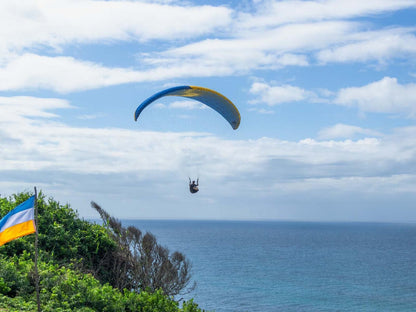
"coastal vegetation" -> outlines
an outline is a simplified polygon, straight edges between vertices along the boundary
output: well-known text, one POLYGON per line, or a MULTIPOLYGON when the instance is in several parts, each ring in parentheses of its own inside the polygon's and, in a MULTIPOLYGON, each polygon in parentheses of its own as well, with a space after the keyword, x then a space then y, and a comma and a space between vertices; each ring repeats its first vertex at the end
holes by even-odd
MULTIPOLYGON (((195 287, 191 284, 190 261, 180 252, 170 253, 168 249, 160 245, 151 233, 143 233, 135 227, 123 227, 122 223, 110 215, 96 203, 92 203, 92 207, 97 210, 102 219, 102 224, 93 223, 79 218, 78 213, 68 205, 62 205, 55 200, 40 193, 38 197, 38 264, 41 310, 62 312, 71 311, 90 312, 94 311, 193 312, 203 312, 193 300, 178 302, 174 297, 189 292, 195 287)), ((34 266, 35 244, 35 235, 29 235, 10 242, 0 247, 0 311, 37 311, 36 288, 36 271, 34 266)), ((31 193, 20 193, 7 198, 0 198, 0 218, 5 215, 16 206, 29 198, 31 193)))

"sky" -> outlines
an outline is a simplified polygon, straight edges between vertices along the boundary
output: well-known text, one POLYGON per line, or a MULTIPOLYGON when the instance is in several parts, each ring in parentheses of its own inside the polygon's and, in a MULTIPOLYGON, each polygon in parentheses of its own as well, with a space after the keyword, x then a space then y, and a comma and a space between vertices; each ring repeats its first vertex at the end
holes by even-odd
POLYGON ((176 1, 10 0, 1 0, 0 5, 0 195, 6 196, 25 191, 32 192, 35 185, 44 194, 72 207, 84 218, 99 218, 89 204, 93 200, 118 219, 175 219, 416 222, 416 0, 313 0, 176 1), (154 93, 170 87, 183 85, 201 86, 222 93, 234 103, 241 115, 241 126, 235 131, 218 113, 198 102, 179 97, 166 97, 152 104, 134 122, 134 112, 139 104, 154 93), (188 177, 200 180, 200 191, 194 195, 189 192, 188 177))

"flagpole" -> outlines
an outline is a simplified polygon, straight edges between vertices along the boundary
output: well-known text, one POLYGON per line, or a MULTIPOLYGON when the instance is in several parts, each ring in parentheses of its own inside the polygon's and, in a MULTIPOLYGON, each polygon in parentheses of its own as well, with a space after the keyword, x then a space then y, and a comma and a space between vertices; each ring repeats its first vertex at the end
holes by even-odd
POLYGON ((39 282, 38 261, 38 221, 37 200, 37 191, 36 186, 34 187, 35 197, 34 207, 35 213, 35 263, 35 282, 36 292, 37 304, 38 312, 41 312, 40 297, 39 282))

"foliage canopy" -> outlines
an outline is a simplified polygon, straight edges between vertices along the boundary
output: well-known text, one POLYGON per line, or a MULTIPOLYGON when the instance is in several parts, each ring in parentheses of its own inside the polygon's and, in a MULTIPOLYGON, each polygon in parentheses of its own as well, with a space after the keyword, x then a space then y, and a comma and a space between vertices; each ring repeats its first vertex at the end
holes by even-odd
MULTIPOLYGON (((61 205, 52 198, 46 198, 41 191, 38 197, 39 247, 39 268, 42 311, 81 311, 85 312, 100 311, 130 311, 199 312, 203 311, 191 300, 180 304, 174 300, 173 296, 182 292, 188 287, 190 279, 190 263, 180 252, 169 253, 168 249, 159 245, 153 235, 149 233, 143 235, 139 229, 132 227, 124 228, 120 222, 110 216, 100 207, 93 202, 92 206, 100 213, 105 225, 96 224, 80 219, 77 213, 67 205, 61 205)), ((29 235, 0 246, 0 312, 5 308, 9 311, 36 311, 35 290, 35 276, 33 260, 34 254, 34 235, 29 235)), ((7 198, 0 198, 0 218, 16 206, 32 195, 28 193, 20 193, 7 198)))

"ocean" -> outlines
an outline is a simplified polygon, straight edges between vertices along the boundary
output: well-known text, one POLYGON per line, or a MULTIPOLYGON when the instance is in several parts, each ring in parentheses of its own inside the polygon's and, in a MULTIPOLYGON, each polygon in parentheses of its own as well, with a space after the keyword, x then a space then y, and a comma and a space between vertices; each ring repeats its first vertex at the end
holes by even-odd
POLYGON ((186 299, 193 298, 199 307, 209 311, 224 312, 235 312, 316 311, 416 311, 416 224, 344 223, 272 222, 230 221, 173 221, 123 220, 123 225, 134 225, 144 232, 148 231, 155 235, 159 243, 172 251, 181 251, 192 263, 192 276, 198 287, 190 294, 183 297, 186 299))

